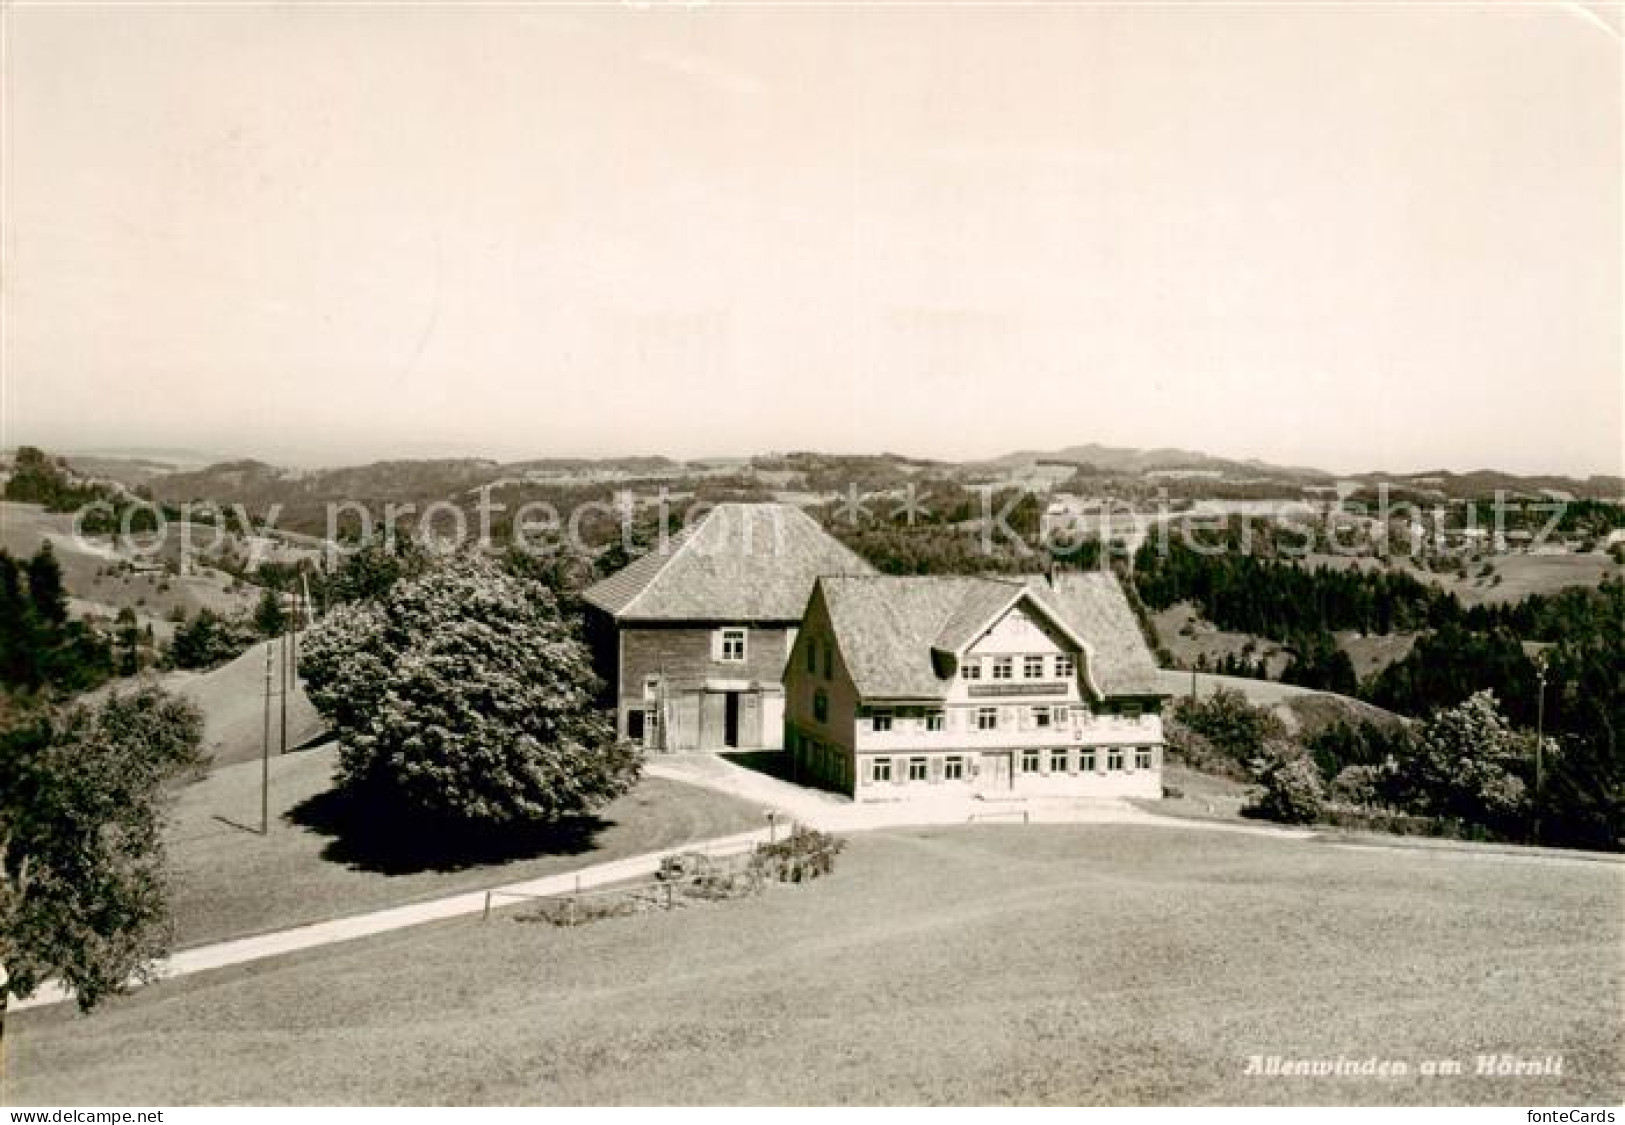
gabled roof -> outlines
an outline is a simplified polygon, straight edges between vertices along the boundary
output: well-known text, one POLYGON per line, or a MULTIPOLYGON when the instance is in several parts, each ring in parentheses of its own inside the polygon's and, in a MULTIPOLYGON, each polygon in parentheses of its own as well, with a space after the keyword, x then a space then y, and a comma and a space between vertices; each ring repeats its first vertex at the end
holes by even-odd
POLYGON ((823 578, 819 581, 840 653, 860 696, 893 699, 942 698, 948 681, 940 675, 933 656, 938 638, 967 600, 987 598, 994 591, 1006 600, 1015 588, 1014 584, 974 577, 872 575, 823 578))
POLYGON ((584 592, 584 600, 622 621, 800 621, 815 580, 821 575, 872 574, 870 565, 828 534, 816 521, 794 505, 775 503, 723 503, 654 550, 584 592))
POLYGON ((1165 694, 1158 682, 1156 665, 1116 576, 1109 573, 1063 574, 1054 580, 974 577, 872 575, 828 577, 819 580, 837 642, 859 694, 870 699, 932 699, 946 696, 955 664, 944 657, 960 653, 1024 596, 1082 647, 1086 655, 1085 669, 1092 684, 1105 696, 1165 694))
POLYGON ((1116 575, 1110 571, 1058 572, 1042 594, 1055 605, 1073 630, 1088 641, 1092 649, 1094 678, 1106 696, 1166 695, 1155 659, 1116 575))

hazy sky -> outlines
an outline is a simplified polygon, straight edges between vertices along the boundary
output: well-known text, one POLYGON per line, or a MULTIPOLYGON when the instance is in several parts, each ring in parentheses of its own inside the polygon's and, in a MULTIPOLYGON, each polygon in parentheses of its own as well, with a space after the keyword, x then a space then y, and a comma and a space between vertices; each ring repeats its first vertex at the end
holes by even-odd
POLYGON ((961 457, 1084 442, 1169 445, 1339 469, 1485 466, 1575 472, 1622 472, 1622 93, 1620 5, 1137 7, 685 8, 681 7, 5 7, 2 442, 68 447, 181 447, 331 464, 395 455, 720 454, 807 447, 961 457))

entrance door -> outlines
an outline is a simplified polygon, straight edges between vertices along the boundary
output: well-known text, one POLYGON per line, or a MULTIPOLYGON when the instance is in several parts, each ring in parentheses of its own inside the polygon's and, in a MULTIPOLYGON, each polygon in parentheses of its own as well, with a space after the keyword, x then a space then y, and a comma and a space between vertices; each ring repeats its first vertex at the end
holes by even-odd
POLYGON ((730 748, 738 748, 740 744, 740 693, 736 691, 725 692, 724 717, 724 745, 730 748))
POLYGON ((1008 792, 1013 786, 1012 759, 1012 752, 993 752, 982 754, 980 760, 979 789, 984 792, 1008 792))

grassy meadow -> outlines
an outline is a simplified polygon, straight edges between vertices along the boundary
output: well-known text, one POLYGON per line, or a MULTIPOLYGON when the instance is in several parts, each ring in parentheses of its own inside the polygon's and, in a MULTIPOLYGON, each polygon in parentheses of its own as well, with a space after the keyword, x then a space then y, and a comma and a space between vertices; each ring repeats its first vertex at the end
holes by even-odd
POLYGON ((1184 829, 1033 825, 898 830, 854 836, 832 877, 758 897, 559 930, 504 911, 489 923, 459 920, 152 986, 86 1019, 60 1007, 14 1018, 13 1094, 24 1103, 1071 1103, 1617 1103, 1625 1092, 1620 1024, 1625 867, 1601 861, 1360 847, 1184 829), (1268 1078, 1246 1074, 1251 1055, 1401 1059, 1412 1069, 1406 1078, 1268 1078), (1475 1077, 1475 1055, 1562 1055, 1560 1077, 1475 1077), (1420 1078, 1423 1060, 1460 1060, 1462 1076, 1420 1078))
POLYGON ((762 813, 756 806, 723 794, 656 778, 644 778, 631 793, 569 828, 512 842, 504 849, 453 847, 441 840, 353 821, 329 793, 337 746, 329 745, 276 758, 271 761, 271 829, 268 837, 258 836, 261 765, 253 761, 220 769, 179 793, 167 835, 178 948, 183 948, 559 872, 699 840, 762 827, 762 813))

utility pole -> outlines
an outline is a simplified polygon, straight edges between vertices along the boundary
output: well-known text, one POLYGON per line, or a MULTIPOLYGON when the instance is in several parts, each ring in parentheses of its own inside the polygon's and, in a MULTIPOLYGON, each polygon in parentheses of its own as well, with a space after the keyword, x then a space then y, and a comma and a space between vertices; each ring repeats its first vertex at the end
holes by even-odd
POLYGON ((8 1105, 6 1086, 5 1024, 10 996, 8 989, 9 974, 3 963, 0 963, 0 1106, 8 1105))
POLYGON ((291 668, 289 654, 290 633, 286 627, 279 641, 281 665, 280 684, 280 736, 279 753, 285 755, 288 749, 287 726, 287 702, 291 668))
POLYGON ((267 641, 265 655, 264 697, 262 739, 262 781, 260 834, 268 836, 269 824, 269 806, 268 795, 271 715, 272 643, 267 641))
POLYGON ((1544 698, 1547 671, 1544 657, 1537 662, 1537 737, 1535 751, 1534 820, 1533 827, 1534 842, 1539 844, 1541 833, 1542 793, 1543 786, 1544 698))

